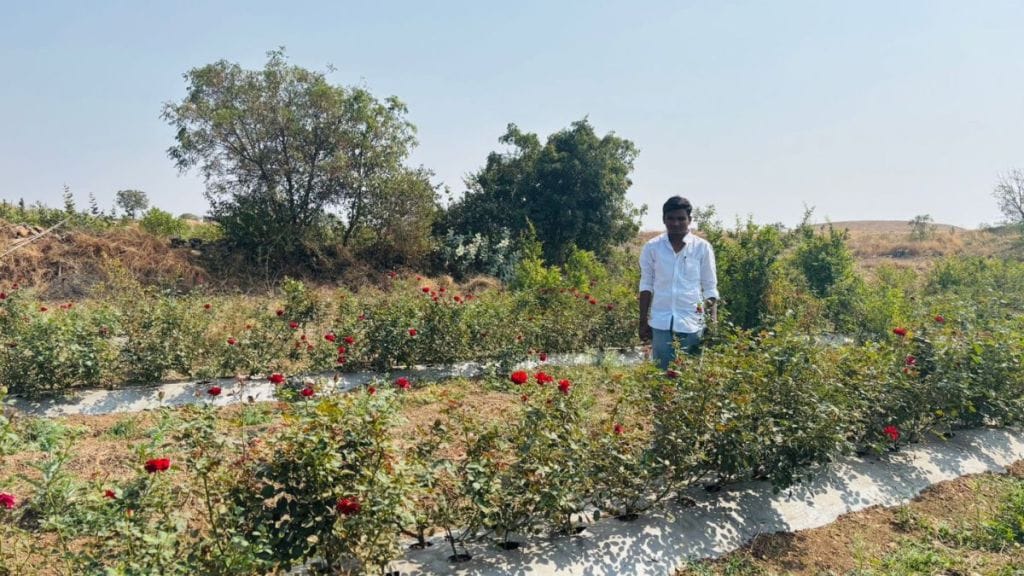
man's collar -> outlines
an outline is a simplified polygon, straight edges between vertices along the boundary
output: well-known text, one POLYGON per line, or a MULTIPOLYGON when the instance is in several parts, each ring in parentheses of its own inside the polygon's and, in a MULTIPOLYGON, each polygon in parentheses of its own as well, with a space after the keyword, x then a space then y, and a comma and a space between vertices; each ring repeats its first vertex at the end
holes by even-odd
MULTIPOLYGON (((692 239, 693 235, 692 231, 688 231, 683 237, 683 241, 684 245, 689 245, 692 239)), ((671 244, 671 241, 667 232, 662 234, 664 243, 668 243, 671 244)))

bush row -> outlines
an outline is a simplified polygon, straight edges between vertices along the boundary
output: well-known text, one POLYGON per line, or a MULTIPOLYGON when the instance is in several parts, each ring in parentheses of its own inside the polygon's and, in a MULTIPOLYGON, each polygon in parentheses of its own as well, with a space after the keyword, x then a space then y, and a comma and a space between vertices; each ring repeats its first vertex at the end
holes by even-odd
POLYGON ((73 387, 146 383, 172 377, 208 378, 259 373, 366 369, 386 370, 397 365, 449 363, 462 360, 494 360, 506 365, 525 358, 530 351, 552 352, 635 345, 635 295, 613 287, 590 292, 567 288, 508 292, 498 289, 461 292, 455 284, 442 285, 422 279, 395 277, 385 290, 365 290, 357 295, 342 289, 328 296, 309 290, 299 281, 285 281, 279 300, 215 297, 196 292, 185 296, 156 292, 124 278, 87 302, 50 304, 36 301, 28 290, 6 288, 0 299, 0 383, 14 393, 30 395, 59 392, 73 387))
POLYGON ((61 481, 60 471, 49 470, 50 482, 38 487, 0 520, 10 542, 29 537, 30 528, 15 528, 13 516, 35 518, 37 530, 57 532, 73 572, 238 574, 271 571, 317 561, 337 570, 379 574, 401 551, 402 532, 425 543, 431 534, 443 534, 455 560, 466 553, 461 543, 481 537, 507 549, 527 537, 574 534, 581 518, 613 515, 627 521, 693 484, 713 485, 759 478, 782 490, 816 473, 842 454, 889 451, 929 435, 948 436, 961 427, 1018 425, 1024 417, 1024 323, 1018 318, 1001 320, 983 331, 971 330, 953 316, 929 316, 907 326, 897 326, 874 342, 826 345, 794 326, 759 333, 722 331, 700 356, 685 356, 664 375, 651 369, 515 372, 490 384, 505 393, 500 422, 482 416, 475 400, 438 387, 410 395, 408 381, 380 382, 352 394, 330 395, 327 382, 291 386, 285 374, 279 390, 281 419, 270 425, 247 426, 242 418, 223 419, 211 405, 192 406, 161 420, 160 431, 139 446, 137 477, 111 483, 61 481), (422 393, 439 406, 436 416, 414 429, 402 421, 401 413, 424 402, 422 393))

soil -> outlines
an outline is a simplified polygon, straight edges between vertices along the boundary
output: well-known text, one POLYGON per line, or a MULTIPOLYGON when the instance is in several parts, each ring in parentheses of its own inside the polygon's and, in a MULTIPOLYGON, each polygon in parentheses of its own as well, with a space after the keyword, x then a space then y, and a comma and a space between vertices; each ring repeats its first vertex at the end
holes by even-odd
MULTIPOLYGON (((808 576, 858 574, 867 567, 875 566, 881 558, 896 550, 908 540, 923 537, 920 525, 959 527, 991 517, 1002 501, 1006 486, 992 480, 998 475, 983 474, 966 476, 937 484, 925 490, 906 506, 889 508, 875 507, 842 516, 836 522, 820 528, 796 532, 784 532, 760 535, 743 548, 720 559, 700 563, 679 572, 676 576, 690 576, 712 574, 786 574, 808 576), (744 566, 743 572, 737 572, 736 566, 744 566)), ((940 574, 993 574, 1010 563, 1020 563, 1024 568, 1024 550, 1009 550, 1002 554, 960 547, 951 552, 959 564, 969 568, 966 573, 954 569, 940 574)), ((1008 467, 1007 476, 1024 480, 1024 459, 1008 467)), ((930 533, 925 538, 935 545, 941 546, 930 533)), ((869 574, 885 574, 884 570, 869 574)))

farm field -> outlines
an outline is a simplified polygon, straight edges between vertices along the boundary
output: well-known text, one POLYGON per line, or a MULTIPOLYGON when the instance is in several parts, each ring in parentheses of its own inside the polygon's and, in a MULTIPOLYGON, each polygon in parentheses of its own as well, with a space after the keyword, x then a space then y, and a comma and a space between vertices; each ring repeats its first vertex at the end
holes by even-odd
MULTIPOLYGON (((130 414, 44 419, 8 411, 0 422, 1 565, 11 573, 282 573, 299 564, 322 563, 336 572, 377 573, 398 556, 403 538, 447 538, 455 556, 467 541, 499 546, 570 532, 584 509, 606 516, 645 514, 685 488, 762 479, 782 490, 813 476, 832 459, 855 453, 884 453, 916 440, 970 428, 1020 425, 1024 411, 1022 313, 1024 268, 1012 258, 968 254, 981 243, 964 242, 956 254, 921 253, 924 264, 881 263, 869 274, 861 266, 854 232, 752 226, 705 231, 716 247, 725 302, 700 356, 684 356, 665 374, 646 366, 562 368, 545 362, 554 353, 635 347, 635 275, 629 250, 604 263, 584 256, 559 268, 527 259, 514 279, 431 277, 404 270, 383 271, 354 286, 287 279, 269 290, 246 293, 203 283, 171 289, 107 263, 82 299, 44 299, 48 275, 25 269, 27 285, 9 281, 0 287, 0 380, 6 394, 33 397, 186 378, 202 382, 225 376, 269 378, 276 386, 275 400, 218 408, 203 400, 225 392, 213 384, 198 386, 195 406, 130 414), (387 375, 404 366, 486 359, 492 367, 484 377, 428 383, 387 375), (349 394, 333 394, 330 380, 304 375, 370 369, 381 378, 349 394), (536 367, 515 369, 526 358, 536 367)), ((695 570, 791 570, 780 563, 749 563, 751 551, 695 570)), ((867 550, 864 562, 837 571, 886 567, 883 551, 867 550)), ((1013 567, 1012 533, 1006 547, 983 562, 1013 567)), ((813 566, 816 552, 787 549, 813 566)))

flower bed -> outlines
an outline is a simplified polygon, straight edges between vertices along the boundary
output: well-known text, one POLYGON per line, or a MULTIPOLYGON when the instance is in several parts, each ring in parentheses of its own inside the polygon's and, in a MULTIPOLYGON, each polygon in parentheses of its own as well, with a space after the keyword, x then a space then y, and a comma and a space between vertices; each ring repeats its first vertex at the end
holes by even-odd
MULTIPOLYGON (((38 461, 39 473, 13 479, 0 466, 0 540, 6 543, 0 557, 10 567, 32 554, 27 544, 49 533, 54 547, 38 553, 62 558, 72 573, 269 573, 317 560, 342 570, 374 573, 398 556, 403 532, 425 542, 430 533, 446 535, 453 561, 466 553, 461 543, 479 538, 507 548, 522 540, 574 533, 581 514, 635 518, 684 488, 757 478, 783 489, 814 474, 842 453, 894 450, 927 434, 948 435, 962 427, 1018 425, 1024 415, 1024 341, 1019 317, 989 322, 985 331, 965 331, 961 321, 947 314, 941 320, 931 315, 873 342, 820 347, 798 330, 753 333, 722 331, 699 357, 686 356, 666 375, 645 367, 630 369, 563 369, 549 367, 471 382, 426 387, 408 379, 382 380, 351 394, 327 395, 321 383, 298 382, 280 371, 277 403, 224 412, 208 404, 162 412, 153 428, 121 454, 132 472, 117 477, 77 478, 66 467, 73 444, 50 440, 38 461), (481 409, 482 396, 493 402, 489 411, 481 409)), ((0 448, 16 454, 29 436, 25 423, 0 421, 0 448)))

